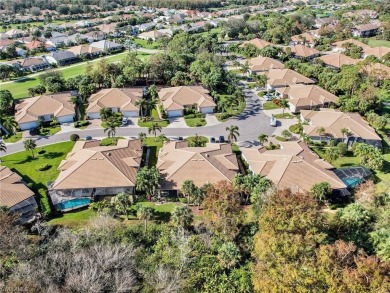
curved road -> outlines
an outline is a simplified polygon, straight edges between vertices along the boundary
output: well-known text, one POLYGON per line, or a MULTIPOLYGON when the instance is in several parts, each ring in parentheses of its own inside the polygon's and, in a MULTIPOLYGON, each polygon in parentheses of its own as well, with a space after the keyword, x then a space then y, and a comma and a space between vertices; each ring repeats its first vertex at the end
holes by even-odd
MULTIPOLYGON (((263 133, 268 135, 272 135, 275 129, 269 125, 269 117, 261 110, 262 106, 260 100, 254 91, 250 90, 245 90, 246 96, 246 108, 241 114, 224 122, 217 125, 200 127, 184 128, 163 128, 162 132, 167 136, 191 136, 196 134, 211 137, 227 136, 226 127, 233 125, 238 126, 240 135, 238 139, 241 142, 257 145, 256 141, 259 134, 263 133)), ((51 136, 32 137, 36 140, 37 147, 69 140, 69 138, 72 133, 77 133, 81 138, 85 138, 87 136, 98 137, 102 137, 106 136, 102 128, 97 129, 76 130, 69 132, 56 134, 51 136)), ((116 135, 125 137, 134 136, 138 136, 138 133, 143 132, 148 133, 148 128, 142 128, 122 127, 124 128, 117 128, 116 135)), ((7 154, 9 154, 24 150, 23 142, 21 141, 16 143, 7 145, 7 154)))

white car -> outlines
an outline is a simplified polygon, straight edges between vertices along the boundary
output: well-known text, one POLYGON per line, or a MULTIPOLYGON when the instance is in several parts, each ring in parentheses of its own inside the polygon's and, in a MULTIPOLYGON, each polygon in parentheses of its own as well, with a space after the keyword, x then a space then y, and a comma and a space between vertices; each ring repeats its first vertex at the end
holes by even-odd
POLYGON ((122 120, 122 125, 127 125, 128 121, 129 120, 125 117, 123 117, 122 120))
POLYGON ((275 127, 276 127, 277 123, 277 122, 276 118, 272 115, 270 121, 270 126, 275 127))
POLYGON ((269 94, 265 94, 263 97, 265 101, 272 101, 273 100, 273 96, 269 94))

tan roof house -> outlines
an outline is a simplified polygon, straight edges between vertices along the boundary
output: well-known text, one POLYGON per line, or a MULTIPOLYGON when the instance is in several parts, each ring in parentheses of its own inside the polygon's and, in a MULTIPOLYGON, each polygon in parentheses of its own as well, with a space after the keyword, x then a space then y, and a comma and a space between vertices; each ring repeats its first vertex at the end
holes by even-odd
POLYGON ((161 148, 158 159, 157 166, 163 178, 161 190, 179 190, 185 180, 192 180, 198 188, 207 183, 214 183, 225 180, 232 181, 239 170, 238 162, 236 156, 232 151, 230 144, 207 144, 206 147, 189 147, 187 141, 180 141, 176 142, 171 142, 166 144, 161 148))
POLYGON ((313 84, 316 82, 304 76, 293 70, 289 69, 273 69, 264 74, 267 76, 267 89, 271 90, 280 87, 285 87, 290 86, 296 84, 313 84))
POLYGON ((151 40, 155 41, 163 37, 171 37, 171 34, 162 30, 151 30, 153 31, 149 31, 138 34, 138 38, 146 40, 153 39, 151 40))
POLYGON ((21 177, 16 173, 12 171, 7 167, 3 166, 0 166, 0 206, 5 206, 10 209, 10 211, 20 214, 20 221, 23 223, 33 220, 35 217, 35 213, 38 207, 37 203, 34 197, 34 192, 27 187, 24 183, 21 177))
POLYGON ((92 119, 96 119, 100 118, 100 110, 104 108, 110 108, 114 112, 121 112, 124 117, 139 117, 139 108, 135 103, 143 96, 142 88, 110 88, 108 89, 103 89, 96 93, 91 95, 89 99, 89 104, 86 110, 87 115, 92 119))
POLYGON ((183 116, 185 108, 193 108, 200 112, 204 114, 213 113, 216 105, 212 98, 209 94, 209 91, 201 86, 180 86, 176 87, 164 88, 159 91, 159 97, 161 101, 163 107, 168 117, 178 117, 183 116))
POLYGON ((350 43, 354 44, 359 47, 363 48, 363 50, 370 48, 368 45, 355 39, 347 39, 349 40, 339 41, 332 44, 332 51, 337 52, 341 52, 345 51, 345 47, 344 49, 343 46, 345 43, 350 43))
POLYGON ((345 55, 340 53, 333 53, 335 54, 324 55, 318 58, 323 61, 325 65, 326 65, 333 68, 339 69, 344 65, 353 65, 357 64, 360 60, 351 58, 351 57, 345 55))
POLYGON ((370 37, 376 35, 378 30, 380 26, 377 24, 372 23, 369 23, 365 24, 357 25, 352 31, 354 37, 370 37))
POLYGON ((280 144, 282 148, 275 150, 267 150, 263 147, 257 148, 241 148, 243 158, 247 161, 249 168, 254 174, 258 174, 267 178, 273 182, 278 189, 284 189, 288 188, 295 192, 309 192, 313 185, 322 182, 328 182, 334 191, 342 192, 340 194, 349 194, 344 183, 331 170, 333 167, 314 153, 302 142, 285 142, 280 144))
POLYGON ((277 60, 267 57, 263 57, 259 56, 261 57, 257 57, 249 59, 248 63, 250 68, 250 74, 259 72, 263 72, 268 71, 272 69, 284 69, 284 64, 277 60))
POLYGON ((363 51, 363 57, 365 58, 368 56, 372 55, 380 59, 384 57, 384 56, 390 52, 390 48, 381 46, 377 47, 372 47, 364 48, 363 51))
POLYGON ((328 142, 332 139, 339 141, 343 141, 350 146, 355 142, 364 142, 375 146, 380 147, 382 143, 381 139, 372 127, 357 113, 344 113, 336 109, 322 108, 318 111, 304 110, 301 111, 301 117, 302 121, 305 121, 309 124, 303 126, 303 130, 313 141, 326 141, 328 142), (320 127, 323 127, 326 132, 322 135, 318 134, 320 127), (342 133, 342 129, 346 128, 350 132, 346 135, 342 133))
POLYGON ((313 48, 308 47, 300 44, 296 45, 291 47, 291 51, 294 56, 295 57, 301 59, 312 59, 320 55, 320 52, 317 50, 313 48))
POLYGON ((242 47, 248 44, 251 44, 255 46, 259 49, 262 49, 268 46, 272 46, 273 44, 269 42, 259 38, 254 38, 254 39, 247 41, 244 42, 239 46, 242 47))
POLYGON ((16 106, 16 110, 15 119, 22 131, 23 130, 27 130, 38 126, 38 121, 49 122, 55 117, 58 119, 59 123, 68 123, 73 122, 75 112, 75 108, 70 99, 72 95, 71 92, 61 92, 63 93, 49 94, 21 100, 16 106))
POLYGON ((362 69, 363 71, 367 72, 367 73, 377 77, 381 80, 390 79, 390 67, 385 65, 381 63, 369 63, 371 64, 364 65, 362 69))
POLYGON ((84 44, 80 45, 68 48, 67 51, 69 51, 73 53, 77 56, 85 56, 90 58, 99 56, 102 52, 99 48, 93 47, 87 44, 84 44))
POLYGON ((291 112, 295 113, 301 110, 306 110, 311 109, 328 107, 338 102, 338 97, 322 88, 316 85, 305 85, 299 84, 297 85, 292 85, 288 87, 281 88, 277 88, 276 92, 279 96, 283 98, 288 99, 289 105, 291 112))
POLYGON ((123 192, 133 195, 136 183, 136 175, 139 169, 142 157, 142 148, 140 139, 135 140, 119 139, 116 146, 100 146, 100 141, 96 140, 88 141, 77 141, 73 149, 60 164, 58 168, 60 173, 56 180, 49 187, 50 196, 56 208, 62 210, 67 209, 68 205, 63 204, 70 200, 80 198, 90 199, 94 196, 105 195, 114 195, 123 192))
POLYGON ((307 32, 301 34, 292 36, 291 39, 290 45, 294 46, 297 45, 302 45, 312 47, 314 47, 316 43, 316 40, 313 35, 307 32))

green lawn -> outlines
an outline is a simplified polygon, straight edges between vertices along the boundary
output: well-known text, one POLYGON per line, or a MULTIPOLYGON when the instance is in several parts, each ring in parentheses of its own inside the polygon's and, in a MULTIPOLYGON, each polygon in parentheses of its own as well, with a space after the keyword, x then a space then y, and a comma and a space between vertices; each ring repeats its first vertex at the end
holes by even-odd
POLYGON ((73 228, 86 225, 90 219, 96 215, 96 211, 92 209, 84 208, 85 209, 64 213, 59 216, 54 218, 47 222, 51 225, 57 225, 66 227, 71 228, 73 228))
POLYGON ((21 132, 17 132, 16 135, 4 136, 3 139, 5 143, 14 143, 18 141, 22 138, 22 134, 21 132))
POLYGON ((40 130, 40 135, 42 136, 53 135, 60 131, 61 129, 61 127, 59 126, 55 127, 45 127, 40 130))
POLYGON ((148 146, 150 146, 150 150, 149 163, 149 167, 157 165, 156 164, 159 151, 162 146, 163 145, 161 141, 157 140, 156 141, 154 137, 148 137, 144 140, 144 144, 148 146))
POLYGON ((295 116, 289 113, 284 113, 284 115, 282 114, 276 114, 273 116, 277 119, 294 119, 295 117, 295 116))
MULTIPOLYGON (((0 32, 4 32, 18 27, 22 28, 23 24, 17 23, 13 24, 7 24, 7 28, 4 29, 2 26, 2 23, 0 26, 0 32)), ((35 22, 30 22, 28 23, 30 28, 41 26, 44 26, 45 24, 44 22, 40 21, 33 21, 35 22)), ((61 24, 67 22, 64 20, 55 20, 50 22, 52 24, 61 24)), ((25 25, 27 25, 26 23, 25 25)))
POLYGON ((134 42, 138 45, 144 48, 149 49, 158 49, 158 44, 157 42, 153 42, 150 44, 148 44, 148 41, 143 39, 134 39, 134 42))
POLYGON ((141 121, 141 119, 138 120, 138 125, 141 127, 148 127, 152 126, 153 123, 157 123, 159 126, 164 127, 168 126, 169 125, 169 121, 167 120, 157 119, 153 118, 152 120, 146 121, 145 122, 141 121))
MULTIPOLYGON (((28 92, 28 88, 35 87, 40 84, 39 75, 43 73, 32 76, 28 76, 24 79, 4 84, 0 84, 1 89, 9 90, 15 99, 19 99, 29 97, 28 92)), ((66 67, 62 67, 55 70, 60 70, 65 79, 72 78, 85 73, 85 67, 87 63, 85 62, 79 64, 66 67)), ((111 62, 115 62, 120 61, 126 56, 127 52, 123 52, 118 54, 114 55, 105 56, 104 58, 111 62)), ((141 52, 138 54, 141 60, 144 60, 150 57, 150 55, 141 52)), ((102 58, 100 58, 89 61, 89 62, 94 63, 98 62, 102 58)))
POLYGON ((186 124, 190 127, 196 127, 205 126, 207 123, 205 119, 206 118, 188 118, 184 117, 185 119, 186 124))
POLYGON ((263 109, 266 110, 272 110, 280 108, 277 105, 271 101, 268 101, 263 104, 263 109))
MULTIPOLYGON (((226 121, 230 118, 238 115, 243 112, 246 107, 246 101, 244 100, 242 101, 240 101, 238 106, 231 107, 227 108, 225 113, 217 113, 216 116, 218 120, 222 122, 226 121)), ((221 97, 223 98, 222 94, 221 97)))
MULTIPOLYGON (((359 165, 359 159, 356 157, 354 157, 352 152, 348 151, 346 155, 342 157, 340 157, 336 160, 330 163, 336 168, 338 168, 355 166, 359 165)), ((328 160, 328 159, 325 153, 325 149, 321 147, 312 147, 312 150, 316 153, 322 158, 328 160)))
MULTIPOLYGON (((386 47, 390 47, 390 41, 383 40, 379 40, 375 38, 377 37, 371 37, 367 39, 368 41, 368 45, 373 47, 382 46, 386 47)), ((358 39, 363 40, 363 38, 360 38, 358 39)))
POLYGON ((73 147, 74 142, 64 142, 35 149, 35 158, 33 158, 30 151, 24 151, 2 157, 2 164, 19 173, 27 183, 32 183, 34 191, 39 192, 41 199, 41 207, 46 210, 48 204, 46 195, 47 183, 56 179, 59 173, 57 169, 61 161, 63 160, 73 147), (45 171, 37 171, 38 165, 48 164, 52 167, 45 171), (39 150, 44 150, 45 152, 41 154, 37 154, 39 150))

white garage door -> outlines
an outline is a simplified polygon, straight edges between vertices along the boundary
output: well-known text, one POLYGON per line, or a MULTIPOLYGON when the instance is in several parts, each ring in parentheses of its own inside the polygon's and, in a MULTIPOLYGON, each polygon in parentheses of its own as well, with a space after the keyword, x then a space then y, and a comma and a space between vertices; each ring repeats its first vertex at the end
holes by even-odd
POLYGON ((203 107, 205 108, 201 108, 201 112, 204 114, 213 113, 214 111, 214 107, 203 107))
POLYGON ((91 117, 89 118, 92 119, 99 119, 100 118, 100 114, 97 112, 93 112, 95 113, 87 113, 87 116, 91 117))
POLYGON ((137 117, 139 116, 139 112, 137 111, 123 111, 123 116, 127 118, 130 117, 137 117))
POLYGON ((61 123, 68 123, 73 122, 74 115, 68 115, 66 116, 58 117, 58 121, 61 123))
POLYGON ((37 127, 37 123, 35 120, 34 122, 20 123, 19 125, 21 129, 22 130, 29 130, 29 129, 37 127))
POLYGON ((170 110, 172 111, 167 111, 168 117, 178 117, 182 116, 182 111, 180 110, 170 110))

